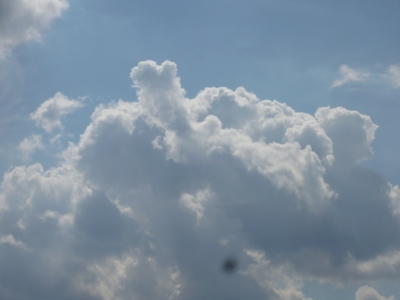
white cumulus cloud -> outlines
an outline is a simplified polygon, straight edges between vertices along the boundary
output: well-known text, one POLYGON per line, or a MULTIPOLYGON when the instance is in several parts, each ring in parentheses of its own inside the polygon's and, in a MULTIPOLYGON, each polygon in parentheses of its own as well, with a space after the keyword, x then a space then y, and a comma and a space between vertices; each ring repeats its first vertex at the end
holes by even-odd
POLYGON ((332 109, 328 106, 323 108, 319 108, 316 113, 316 118, 319 124, 330 138, 333 142, 333 154, 335 158, 335 162, 345 165, 351 165, 372 158, 373 152, 371 145, 375 137, 375 132, 378 126, 374 124, 369 116, 363 115, 356 111, 350 111, 341 107, 332 109))
POLYGON ((5 58, 15 46, 21 43, 33 40, 40 40, 42 33, 42 31, 48 27, 54 19, 60 17, 62 13, 69 5, 67 0, 0 0, 0 60, 5 58))
MULTIPOLYGON (((97 106, 78 142, 70 144, 57 155, 61 158, 56 166, 45 168, 40 162, 11 168, 4 174, 0 194, 0 224, 2 240, 0 247, 0 277, 14 272, 13 280, 0 282, 0 292, 12 299, 135 299, 234 299, 311 300, 302 289, 309 279, 335 284, 400 278, 399 248, 398 189, 377 172, 363 168, 358 163, 373 156, 372 144, 377 127, 368 116, 342 108, 322 107, 313 115, 296 111, 284 103, 261 99, 242 88, 206 88, 192 99, 186 97, 174 63, 167 61, 160 65, 147 60, 132 69, 131 76, 137 95, 137 101, 129 102, 121 100, 97 106), (236 263, 230 272, 223 267, 225 259, 233 257, 236 263), (28 251, 9 243, 25 245, 28 251)), ((79 103, 58 94, 44 103, 31 116, 48 132, 61 127, 61 116, 79 107, 79 103)), ((358 300, 371 291, 361 287, 358 300)))
POLYGON ((46 132, 51 133, 55 129, 63 129, 61 118, 65 115, 71 113, 75 110, 84 106, 80 101, 75 100, 71 100, 67 97, 61 93, 56 93, 53 98, 51 98, 42 103, 39 107, 35 112, 31 114, 31 118, 35 121, 37 126, 41 126, 46 132))

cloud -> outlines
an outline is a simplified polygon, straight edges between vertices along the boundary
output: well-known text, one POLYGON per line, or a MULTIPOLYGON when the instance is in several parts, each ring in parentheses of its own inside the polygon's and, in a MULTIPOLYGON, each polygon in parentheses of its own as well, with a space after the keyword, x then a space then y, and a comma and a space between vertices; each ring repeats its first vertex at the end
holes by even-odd
POLYGON ((67 97, 61 93, 56 93, 53 98, 48 99, 43 103, 40 106, 35 112, 31 114, 31 119, 36 121, 36 125, 42 127, 46 132, 51 133, 55 129, 61 129, 63 128, 61 120, 61 117, 72 112, 77 109, 83 107, 83 104, 80 102, 75 100, 71 100, 67 97))
POLYGON ((396 299, 392 296, 388 298, 382 297, 384 296, 379 295, 377 291, 371 287, 367 286, 361 286, 356 293, 356 300, 394 300, 396 299))
POLYGON ((319 124, 331 139, 333 143, 333 154, 335 158, 335 163, 350 166, 373 157, 373 150, 371 146, 372 143, 375 138, 375 132, 378 126, 374 124, 369 116, 363 115, 356 111, 350 111, 340 107, 333 109, 329 107, 325 107, 323 108, 319 108, 315 114, 319 124))
POLYGON ((0 60, 6 58, 14 47, 21 43, 33 40, 40 40, 42 31, 48 27, 54 19, 60 17, 62 13, 69 5, 67 0, 16 0, 12 1, 6 0, 0 0, 0 60))
MULTIPOLYGON (((390 184, 380 173, 363 168, 358 163, 373 156, 372 144, 377 127, 368 116, 343 108, 320 107, 314 115, 298 112, 278 101, 261 100, 243 88, 205 88, 192 99, 187 99, 174 63, 167 61, 160 65, 146 60, 132 69, 131 77, 137 92, 137 101, 129 102, 121 100, 98 106, 93 113, 90 122, 76 143, 71 143, 57 155, 61 158, 56 166, 45 168, 40 162, 11 168, 4 174, 0 196, 0 227, 4 240, 24 243, 29 251, 0 242, 0 279, 15 274, 12 280, 0 280, 0 293, 11 299, 48 299, 235 299, 310 300, 303 289, 308 280, 341 284, 400 277, 400 244, 398 206, 398 186, 390 184), (238 263, 237 271, 229 275, 222 271, 223 261, 233 256, 238 263)), ((48 132, 61 127, 61 116, 78 108, 80 104, 58 93, 54 98, 44 102, 32 116, 48 132)), ((369 292, 361 288, 360 297, 369 292)))
POLYGON ((43 149, 42 138, 42 137, 43 136, 34 134, 29 137, 22 140, 18 147, 21 152, 24 159, 30 159, 31 154, 35 152, 35 151, 39 149, 43 149))
POLYGON ((341 65, 339 71, 341 78, 337 79, 332 83, 331 88, 335 88, 343 86, 352 83, 371 82, 385 85, 389 84, 396 89, 400 87, 400 66, 392 64, 388 67, 387 72, 383 73, 375 72, 369 72, 361 70, 355 70, 350 68, 346 65, 341 65))
POLYGON ((212 195, 208 189, 204 189, 206 190, 201 190, 199 191, 194 195, 189 194, 185 193, 182 194, 180 200, 189 210, 193 211, 199 220, 202 216, 203 216, 205 208, 203 204, 204 202, 209 200, 212 196, 212 195))
POLYGON ((388 80, 393 86, 395 88, 399 88, 400 86, 400 66, 396 65, 390 65, 388 69, 388 74, 385 76, 388 80))
POLYGON ((351 69, 351 68, 344 64, 342 65, 341 65, 339 70, 340 76, 340 78, 335 80, 332 84, 331 87, 332 88, 340 87, 347 84, 357 82, 363 82, 369 79, 370 75, 370 73, 360 70, 351 69))
POLYGON ((274 267, 271 262, 265 257, 265 253, 253 250, 245 249, 245 253, 253 260, 248 269, 242 273, 254 277, 259 284, 263 286, 270 287, 272 286, 274 291, 279 297, 278 299, 289 300, 312 300, 312 298, 306 297, 302 291, 303 283, 301 279, 293 274, 290 274, 290 269, 288 266, 282 265, 278 267, 274 267))
POLYGON ((26 245, 20 241, 15 240, 15 239, 12 235, 8 235, 6 236, 0 236, 0 243, 3 244, 8 244, 12 246, 24 249, 26 249, 26 245))
POLYGON ((400 215, 400 189, 398 185, 392 186, 390 183, 389 186, 389 190, 388 194, 390 198, 391 204, 392 209, 394 214, 399 215, 400 215))
POLYGON ((322 201, 322 203, 307 203, 311 206, 320 206, 334 194, 322 179, 323 163, 330 160, 331 154, 329 139, 318 126, 314 118, 303 114, 297 114, 291 109, 279 103, 266 100, 261 102, 253 95, 241 88, 233 91, 224 88, 216 89, 207 89, 190 103, 185 98, 176 76, 176 65, 165 61, 162 66, 155 66, 153 62, 144 62, 132 69, 131 76, 135 86, 139 88, 138 98, 143 117, 150 125, 155 126, 165 132, 163 140, 167 153, 167 158, 177 162, 185 162, 195 159, 205 159, 204 154, 219 153, 228 153, 241 161, 250 170, 256 170, 273 181, 278 186, 296 194, 302 201, 322 201), (275 139, 272 135, 279 135, 279 130, 284 130, 289 127, 277 141, 269 142, 270 138, 275 139), (221 105, 232 110, 231 114, 221 113, 221 105), (311 145, 319 150, 318 154, 312 150, 311 145), (157 88, 147 85, 150 80, 157 88), (313 185, 313 190, 307 188, 308 184, 313 185), (201 114, 203 115, 202 120, 198 120, 201 114), (266 116, 271 117, 266 121, 266 116), (260 132, 264 129, 265 133, 260 132))

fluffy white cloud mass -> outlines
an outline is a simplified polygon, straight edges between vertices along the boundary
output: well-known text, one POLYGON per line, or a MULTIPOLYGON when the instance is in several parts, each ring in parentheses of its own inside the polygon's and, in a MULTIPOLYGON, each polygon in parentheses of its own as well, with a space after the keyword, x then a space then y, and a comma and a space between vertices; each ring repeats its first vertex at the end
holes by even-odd
POLYGON ((51 133, 55 129, 61 129, 63 128, 61 120, 62 116, 70 113, 79 108, 83 107, 82 103, 76 100, 71 100, 67 97, 61 93, 56 93, 53 98, 48 99, 43 103, 40 106, 35 112, 31 114, 31 118, 36 121, 36 125, 42 127, 46 132, 51 133))
POLYGON ((50 25, 54 18, 60 17, 62 13, 69 5, 67 0, 0 0, 0 60, 5 58, 14 47, 20 43, 32 40, 39 40, 41 37, 41 32, 50 25))
MULTIPOLYGON (((368 116, 342 108, 320 107, 314 115, 298 112, 278 101, 262 100, 244 89, 206 88, 193 99, 186 98, 174 63, 167 61, 160 65, 147 60, 131 70, 131 77, 137 92, 137 102, 120 101, 97 107, 91 117, 91 121, 77 143, 71 143, 61 152, 58 166, 45 169, 40 163, 12 168, 4 174, 0 197, 0 294, 9 299, 241 299, 311 300, 301 289, 308 280, 338 284, 400 277, 400 259, 399 188, 390 184, 377 172, 363 168, 358 163, 373 156, 371 145, 377 127, 368 116)), ((60 126, 60 116, 78 105, 70 100, 60 102, 54 101, 64 96, 59 95, 43 103, 32 117, 48 131, 60 126)), ((356 299, 381 299, 368 288, 362 287, 357 293, 356 299)))

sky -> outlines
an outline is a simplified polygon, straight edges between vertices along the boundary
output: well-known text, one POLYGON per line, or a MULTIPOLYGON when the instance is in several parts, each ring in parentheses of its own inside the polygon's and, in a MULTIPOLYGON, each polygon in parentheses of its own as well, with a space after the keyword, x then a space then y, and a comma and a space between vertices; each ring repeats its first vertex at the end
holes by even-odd
POLYGON ((400 112, 400 2, 393 0, 382 1, 206 0, 193 1, 173 0, 0 0, 0 229, 0 298, 15 300, 36 299, 151 300, 253 299, 280 300, 400 300, 400 162, 399 158, 400 112))

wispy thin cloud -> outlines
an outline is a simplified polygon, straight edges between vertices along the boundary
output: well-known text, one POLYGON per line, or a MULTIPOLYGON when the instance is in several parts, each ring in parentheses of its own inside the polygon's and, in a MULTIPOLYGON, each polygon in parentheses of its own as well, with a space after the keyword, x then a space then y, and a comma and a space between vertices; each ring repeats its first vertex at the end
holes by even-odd
POLYGON ((395 89, 396 88, 400 88, 400 65, 393 65, 389 66, 387 75, 385 76, 395 89))
POLYGON ((362 82, 367 81, 370 77, 370 73, 362 70, 356 70, 351 68, 344 64, 342 65, 341 65, 339 70, 340 76, 340 78, 335 80, 332 84, 331 87, 332 88, 340 87, 347 84, 357 82, 362 82))
POLYGON ((378 72, 368 71, 364 69, 358 69, 358 70, 350 68, 348 65, 344 64, 340 66, 338 73, 339 73, 338 79, 334 80, 330 88, 332 89, 355 83, 372 83, 380 85, 386 85, 388 84, 395 89, 400 88, 400 65, 396 64, 389 65, 385 72, 378 72))
POLYGON ((15 239, 14 236, 9 234, 10 235, 0 235, 0 244, 8 244, 14 247, 20 248, 26 250, 28 249, 26 245, 22 242, 15 239))

